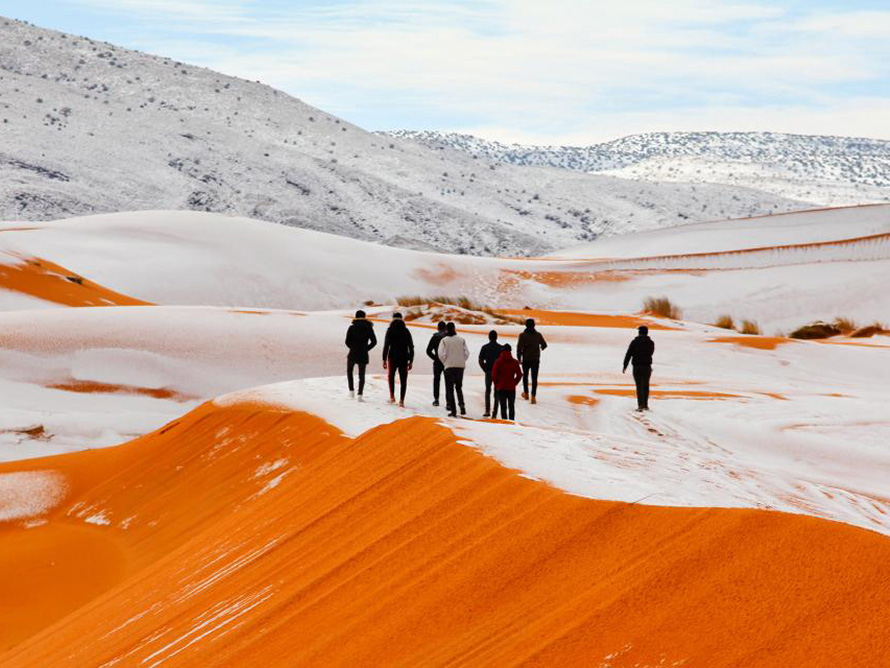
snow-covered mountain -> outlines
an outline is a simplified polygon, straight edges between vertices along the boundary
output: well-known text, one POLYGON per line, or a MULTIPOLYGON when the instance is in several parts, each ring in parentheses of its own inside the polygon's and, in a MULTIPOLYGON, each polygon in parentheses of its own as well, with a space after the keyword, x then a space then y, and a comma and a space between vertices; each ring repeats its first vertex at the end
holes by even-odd
POLYGON ((0 18, 0 219, 24 221, 128 210, 188 209, 235 214, 405 247, 462 253, 528 255, 574 246, 603 235, 661 227, 681 222, 740 217, 802 208, 801 202, 747 188, 637 181, 573 171, 506 165, 457 150, 433 150, 416 142, 372 134, 265 85, 12 20, 0 18))
POLYGON ((589 173, 607 174, 646 181, 722 184, 747 187, 820 205, 843 205, 890 201, 890 141, 872 139, 755 132, 665 132, 636 135, 589 146, 526 146, 488 141, 471 135, 430 131, 394 131, 380 134, 416 141, 432 148, 445 147, 504 164, 554 167, 589 173))

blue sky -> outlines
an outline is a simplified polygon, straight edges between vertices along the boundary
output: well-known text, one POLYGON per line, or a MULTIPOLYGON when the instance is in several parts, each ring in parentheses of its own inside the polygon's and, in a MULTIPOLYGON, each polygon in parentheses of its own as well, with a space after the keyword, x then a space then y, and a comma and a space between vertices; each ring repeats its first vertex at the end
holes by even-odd
POLYGON ((664 130, 764 130, 890 138, 890 1, 789 0, 768 2, 740 0, 430 0, 422 3, 403 0, 32 0, 3 0, 0 13, 43 26, 80 34, 268 83, 368 129, 436 129, 468 132, 503 141, 583 144, 640 132, 664 130))

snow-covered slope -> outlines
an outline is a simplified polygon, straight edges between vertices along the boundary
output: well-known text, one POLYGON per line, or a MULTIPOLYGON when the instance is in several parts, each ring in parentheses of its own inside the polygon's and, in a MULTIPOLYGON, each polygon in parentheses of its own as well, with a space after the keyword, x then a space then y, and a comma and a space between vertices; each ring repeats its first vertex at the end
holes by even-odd
MULTIPOLYGON (((0 227, 0 300, 13 310, 0 313, 0 584, 0 666, 97 665, 529 665, 629 665, 776 666, 829 665, 881 665, 890 645, 884 626, 890 594, 890 494, 887 487, 890 343, 885 335, 815 342, 732 334, 710 325, 634 315, 641 290, 679 290, 684 299, 753 306, 775 319, 845 306, 886 313, 890 267, 890 206, 876 206, 694 225, 596 243, 561 257, 527 259, 476 258, 410 251, 247 219, 189 212, 146 212, 0 227), (434 330, 430 322, 409 321, 417 352, 404 408, 390 404, 380 346, 372 350, 363 400, 346 391, 344 334, 355 309, 369 294, 387 296, 408 288, 426 295, 462 291, 491 298, 489 306, 558 305, 577 312, 518 310, 512 315, 536 317, 546 340, 536 404, 518 400, 516 422, 484 420, 483 376, 476 357, 492 328, 514 346, 521 324, 458 324, 472 353, 465 376, 466 419, 449 418, 431 402, 431 364, 422 351, 434 330), (644 321, 656 343, 650 412, 635 412, 631 376, 622 372, 623 351, 644 321), (256 308, 275 301, 344 310, 317 312, 256 308)), ((380 339, 395 305, 366 307, 380 339)))
POLYGON ((862 138, 800 135, 756 132, 738 133, 699 132, 646 133, 590 146, 536 146, 508 145, 463 134, 428 131, 394 131, 380 134, 416 141, 432 148, 446 147, 505 164, 555 167, 589 173, 608 174, 645 181, 652 181, 743 186, 820 205, 842 205, 890 201, 890 141, 862 138))
POLYGON ((542 259, 514 259, 459 256, 399 249, 255 220, 195 212, 145 212, 116 214, 0 228, 0 310, 68 305, 99 305, 139 303, 308 310, 353 309, 368 303, 391 304, 401 297, 468 297, 484 306, 520 309, 524 307, 616 313, 638 312, 647 297, 665 295, 681 307, 688 320, 709 323, 722 314, 756 320, 765 332, 788 331, 814 320, 848 316, 861 324, 890 321, 890 293, 885 286, 890 267, 890 205, 876 205, 697 224, 604 239, 542 259), (33 286, 12 270, 51 262, 60 265, 40 286, 33 286), (74 299, 79 291, 87 296, 79 302, 74 299), (70 271, 79 284, 65 279, 70 271))
POLYGON ((526 169, 474 157, 460 151, 434 150, 414 142, 375 135, 269 87, 203 69, 7 19, 0 19, 0 219, 36 221, 83 214, 148 209, 185 209, 236 214, 398 246, 472 254, 536 255, 622 231, 648 229, 685 221, 745 216, 800 208, 796 201, 745 188, 645 182, 551 169, 526 169))

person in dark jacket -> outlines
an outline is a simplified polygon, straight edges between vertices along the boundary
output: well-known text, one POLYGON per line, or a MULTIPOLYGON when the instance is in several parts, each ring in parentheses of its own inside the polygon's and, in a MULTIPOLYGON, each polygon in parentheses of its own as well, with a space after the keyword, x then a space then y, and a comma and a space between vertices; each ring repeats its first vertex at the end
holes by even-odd
POLYGON ((398 371, 400 386, 400 396, 399 405, 403 408, 406 394, 408 372, 413 368, 414 351, 413 338, 404 321, 401 313, 396 312, 386 332, 383 349, 383 368, 388 371, 388 379, 390 394, 390 403, 395 403, 395 393, 394 389, 395 375, 398 371))
POLYGON ((445 334, 446 330, 446 322, 440 321, 437 326, 437 332, 433 334, 428 343, 426 350, 427 356, 432 360, 433 366, 433 406, 439 406, 441 380, 444 367, 438 357, 438 346, 445 334))
POLYGON ((633 376, 635 381, 638 411, 648 410, 649 387, 652 370, 652 362, 655 345, 648 335, 648 327, 641 325, 638 329, 638 336, 630 343, 625 356, 623 366, 623 373, 625 372, 629 363, 633 363, 633 376))
POLYGON ((349 351, 347 357, 347 377, 350 396, 354 396, 354 368, 358 365, 358 399, 362 400, 365 383, 365 377, 366 367, 369 361, 369 351, 375 347, 377 342, 372 323, 366 319, 366 313, 362 310, 357 310, 353 322, 349 327, 346 334, 345 343, 349 351))
POLYGON ((517 359, 522 366, 523 372, 523 399, 531 399, 532 404, 536 404, 536 394, 541 351, 547 348, 547 344, 540 332, 535 329, 535 320, 530 318, 525 321, 526 329, 520 334, 517 345, 517 359), (529 375, 531 375, 531 393, 529 396, 529 375))
POLYGON ((492 370, 503 348, 503 346, 497 342, 498 336, 497 331, 493 330, 489 332, 489 343, 485 344, 481 349, 478 358, 478 362, 484 373, 485 383, 485 409, 484 418, 490 417, 497 418, 498 408, 498 402, 496 396, 493 411, 491 406, 492 384, 492 370))
POLYGON ((496 400, 500 405, 502 419, 515 420, 515 405, 516 387, 523 374, 519 363, 511 354, 511 348, 510 344, 505 344, 492 370, 492 380, 495 386, 496 400))

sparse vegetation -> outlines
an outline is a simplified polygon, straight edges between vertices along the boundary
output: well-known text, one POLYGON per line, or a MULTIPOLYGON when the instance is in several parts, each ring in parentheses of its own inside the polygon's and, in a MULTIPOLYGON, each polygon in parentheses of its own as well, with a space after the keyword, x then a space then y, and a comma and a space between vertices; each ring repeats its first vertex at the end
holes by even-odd
POLYGON ((858 329, 856 324, 850 319, 841 317, 835 318, 834 324, 840 331, 844 335, 849 335, 858 329))
POLYGON ((821 321, 818 321, 801 327, 791 332, 790 337, 797 339, 821 339, 828 338, 842 334, 841 330, 833 323, 829 323, 821 321))
POLYGON ((861 338, 887 333, 887 329, 882 323, 876 322, 864 327, 859 327, 851 318, 837 317, 833 322, 817 321, 801 327, 795 330, 790 334, 790 338, 805 339, 822 339, 837 336, 847 336, 861 338))
POLYGON ((495 324, 524 324, 525 318, 503 313, 488 306, 480 304, 465 296, 453 297, 440 295, 431 297, 411 296, 398 297, 396 301, 399 306, 407 309, 403 317, 408 321, 423 317, 426 313, 423 307, 435 307, 452 306, 457 307, 460 311, 452 310, 446 313, 434 312, 430 314, 430 319, 434 322, 441 320, 452 320, 460 324, 486 324, 493 320, 495 324))
POLYGON ((856 338, 866 338, 878 335, 890 335, 890 329, 882 323, 878 322, 874 322, 873 324, 860 328, 851 333, 850 336, 856 338))
POLYGON ((677 320, 682 319, 682 311, 678 306, 672 303, 668 297, 649 297, 645 299, 643 306, 643 313, 650 315, 677 320))
POLYGON ((738 331, 743 334, 750 335, 761 335, 761 329, 756 321, 744 319, 741 323, 741 327, 738 331))
POLYGON ((735 329, 735 325, 734 320, 731 315, 725 314, 719 316, 714 323, 714 326, 725 329, 735 329))

